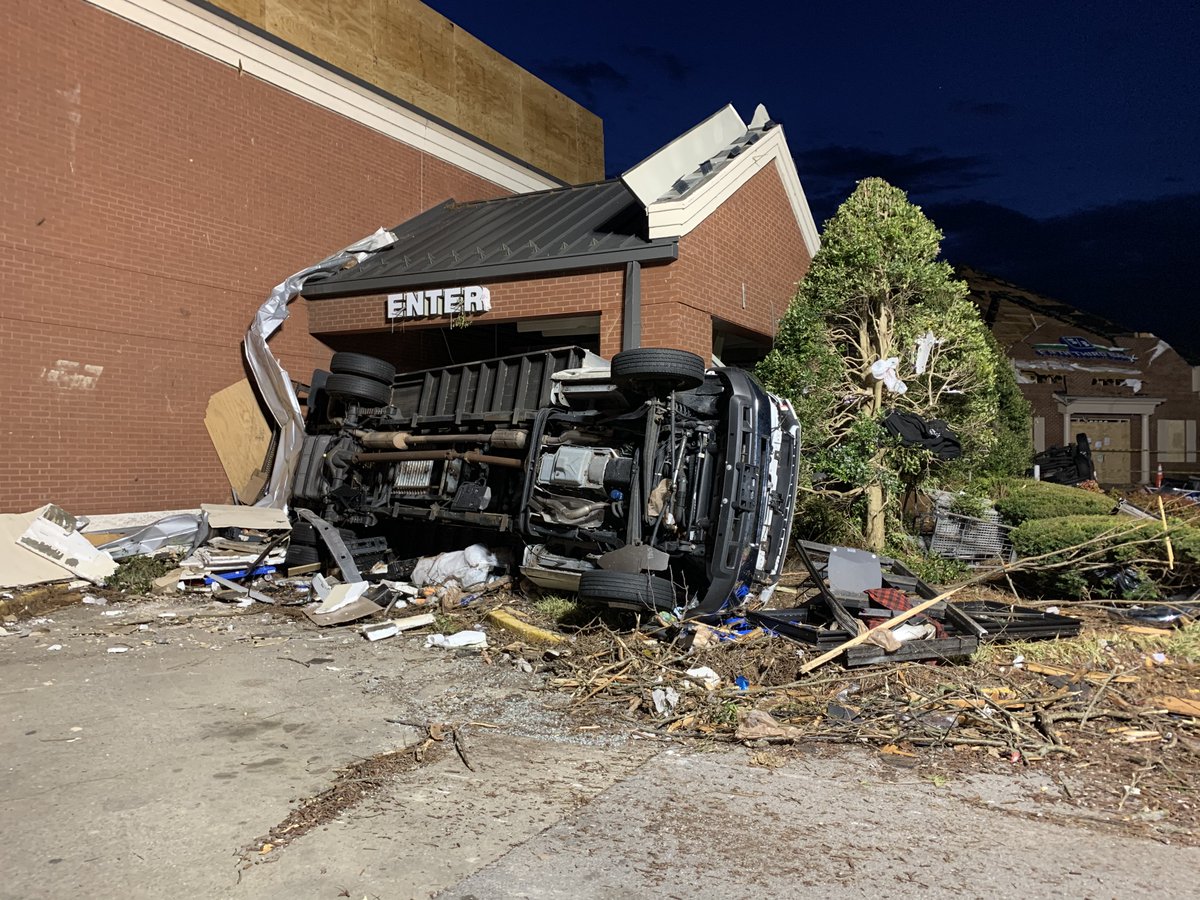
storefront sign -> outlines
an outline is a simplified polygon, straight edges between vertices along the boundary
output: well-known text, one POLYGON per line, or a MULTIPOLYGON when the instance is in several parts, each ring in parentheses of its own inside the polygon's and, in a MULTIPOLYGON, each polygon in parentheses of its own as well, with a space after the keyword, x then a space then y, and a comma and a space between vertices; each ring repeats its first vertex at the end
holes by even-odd
POLYGON ((437 316, 459 316, 485 312, 491 310, 490 291, 484 286, 465 286, 400 293, 388 295, 386 303, 386 319, 415 318, 437 316))
POLYGON ((1085 359, 1112 360, 1126 362, 1135 362, 1137 357, 1127 352, 1125 348, 1099 346, 1082 337, 1065 337, 1060 338, 1060 343, 1043 343, 1033 345, 1034 352, 1041 356, 1061 357, 1085 359))

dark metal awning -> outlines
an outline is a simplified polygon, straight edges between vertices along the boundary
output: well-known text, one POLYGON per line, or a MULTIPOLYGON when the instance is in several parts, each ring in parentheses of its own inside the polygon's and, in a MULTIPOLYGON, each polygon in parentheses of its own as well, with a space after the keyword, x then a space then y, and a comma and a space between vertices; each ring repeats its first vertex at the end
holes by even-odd
POLYGON ((394 229, 397 241, 358 265, 326 277, 310 279, 303 291, 304 298, 317 299, 387 292, 447 281, 469 283, 523 275, 554 274, 597 268, 622 266, 628 262, 670 261, 678 257, 678 238, 649 240, 645 208, 620 180, 468 203, 447 202, 425 212, 394 229))

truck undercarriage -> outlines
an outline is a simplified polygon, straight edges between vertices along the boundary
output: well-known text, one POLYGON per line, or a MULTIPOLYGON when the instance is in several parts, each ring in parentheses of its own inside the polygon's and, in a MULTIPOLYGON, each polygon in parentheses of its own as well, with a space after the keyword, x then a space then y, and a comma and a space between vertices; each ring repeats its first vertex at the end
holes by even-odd
POLYGON ((678 350, 638 349, 619 353, 610 364, 579 348, 565 348, 394 376, 387 363, 357 354, 335 354, 332 374, 315 373, 292 501, 343 527, 385 536, 402 556, 433 529, 481 530, 502 534, 520 549, 522 574, 546 588, 578 591, 581 598, 620 607, 709 613, 748 593, 770 589, 782 569, 794 505, 799 429, 789 405, 764 391, 747 372, 726 367, 706 371, 699 357, 678 350))

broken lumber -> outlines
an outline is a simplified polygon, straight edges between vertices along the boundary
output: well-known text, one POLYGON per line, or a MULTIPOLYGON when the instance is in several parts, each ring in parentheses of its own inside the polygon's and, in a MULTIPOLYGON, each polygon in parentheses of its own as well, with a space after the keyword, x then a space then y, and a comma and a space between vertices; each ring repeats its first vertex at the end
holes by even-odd
POLYGON ((805 674, 838 656, 846 650, 865 642, 875 634, 892 628, 897 625, 926 611, 954 594, 967 585, 959 585, 921 603, 848 640, 836 647, 802 665, 798 670, 800 674, 805 674))

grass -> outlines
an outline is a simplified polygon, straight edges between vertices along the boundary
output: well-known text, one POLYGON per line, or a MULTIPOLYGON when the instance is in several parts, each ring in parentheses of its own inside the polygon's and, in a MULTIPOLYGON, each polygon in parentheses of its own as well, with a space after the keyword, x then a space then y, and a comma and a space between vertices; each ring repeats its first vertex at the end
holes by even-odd
POLYGON ((532 606, 539 614, 559 624, 569 621, 578 616, 580 608, 577 601, 558 595, 545 595, 533 601, 532 606))
POLYGON ((440 612, 434 613, 434 620, 433 627, 437 633, 448 635, 454 634, 464 629, 463 626, 454 616, 440 612))
POLYGON ((1118 628, 1089 630, 1075 638, 981 645, 974 657, 974 663, 1003 665, 1022 655, 1026 661, 1068 667, 1083 665, 1094 667, 1101 666, 1121 656, 1162 652, 1169 660, 1191 663, 1200 662, 1200 623, 1192 623, 1163 635, 1146 635, 1127 632, 1118 628))
POLYGON ((734 728, 738 722, 738 713, 739 707, 737 703, 732 701, 723 701, 712 715, 712 720, 713 724, 734 728))

